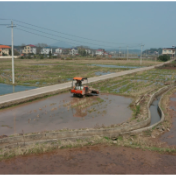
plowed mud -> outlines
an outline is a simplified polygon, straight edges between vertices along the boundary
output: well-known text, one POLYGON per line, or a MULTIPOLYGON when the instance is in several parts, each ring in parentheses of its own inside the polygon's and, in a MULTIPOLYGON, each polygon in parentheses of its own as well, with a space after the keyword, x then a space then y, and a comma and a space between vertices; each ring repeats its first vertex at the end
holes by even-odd
POLYGON ((39 100, 33 102, 29 102, 18 106, 5 109, 0 111, 0 136, 5 135, 9 135, 23 133, 40 132, 44 131, 57 130, 68 128, 68 129, 91 128, 95 128, 100 127, 109 126, 113 124, 118 124, 124 122, 131 117, 132 113, 129 107, 130 103, 132 102, 131 98, 124 97, 120 96, 100 94, 99 96, 83 97, 85 98, 72 97, 70 93, 64 93, 58 95, 39 100))

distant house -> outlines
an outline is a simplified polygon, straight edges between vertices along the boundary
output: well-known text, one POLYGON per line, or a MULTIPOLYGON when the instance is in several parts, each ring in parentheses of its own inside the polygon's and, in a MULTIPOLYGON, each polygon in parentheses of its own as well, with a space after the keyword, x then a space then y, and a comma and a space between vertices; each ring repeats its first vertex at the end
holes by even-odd
POLYGON ((70 54, 73 55, 77 55, 78 53, 78 49, 77 48, 73 48, 70 50, 70 54))
POLYGON ((61 48, 57 48, 56 50, 55 48, 55 53, 60 54, 62 54, 63 49, 61 48))
POLYGON ((41 50, 41 54, 44 54, 49 55, 50 52, 50 50, 52 55, 52 48, 48 47, 43 48, 41 50))
POLYGON ((66 55, 70 53, 71 49, 67 49, 69 48, 65 49, 62 49, 62 54, 66 55))
POLYGON ((36 46, 34 45, 29 44, 29 45, 24 46, 24 49, 22 51, 23 54, 36 54, 37 52, 36 46))
POLYGON ((103 53, 104 56, 108 56, 109 54, 106 52, 103 53))
POLYGON ((103 55, 105 51, 103 50, 105 49, 99 49, 95 51, 95 54, 98 55, 103 55))
POLYGON ((175 55, 175 48, 163 48, 162 51, 163 56, 164 55, 168 55, 173 56, 175 55))
POLYGON ((10 47, 6 45, 0 45, 0 56, 5 55, 9 56, 9 51, 11 47, 10 47))
POLYGON ((91 54, 92 53, 91 49, 85 49, 86 53, 87 54, 91 54))

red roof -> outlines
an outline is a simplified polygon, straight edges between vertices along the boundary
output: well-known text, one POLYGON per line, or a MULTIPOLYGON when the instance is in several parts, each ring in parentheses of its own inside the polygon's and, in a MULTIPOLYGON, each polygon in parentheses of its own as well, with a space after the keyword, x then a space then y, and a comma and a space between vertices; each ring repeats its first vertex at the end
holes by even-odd
POLYGON ((0 48, 11 48, 11 47, 4 45, 0 45, 0 48))

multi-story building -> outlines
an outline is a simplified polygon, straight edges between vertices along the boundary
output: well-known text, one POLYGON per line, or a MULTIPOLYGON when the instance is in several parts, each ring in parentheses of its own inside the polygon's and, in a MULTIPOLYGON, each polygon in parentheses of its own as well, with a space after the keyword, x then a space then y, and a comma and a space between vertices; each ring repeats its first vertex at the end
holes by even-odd
POLYGON ((98 55, 103 55, 105 51, 103 50, 105 49, 100 49, 96 50, 95 54, 98 55))
POLYGON ((162 51, 163 56, 164 55, 168 55, 173 56, 175 55, 175 48, 163 48, 162 51))
POLYGON ((46 47, 41 49, 41 54, 44 54, 49 55, 50 51, 52 55, 52 48, 48 47, 46 47))
POLYGON ((62 54, 63 49, 61 48, 57 48, 56 50, 55 48, 55 53, 60 54, 62 54))
POLYGON ((77 55, 78 53, 78 52, 77 48, 73 48, 70 50, 70 54, 73 55, 77 55))
POLYGON ((37 52, 36 46, 34 45, 29 44, 29 45, 24 46, 24 49, 22 51, 23 54, 36 54, 37 52))
POLYGON ((10 47, 6 45, 0 45, 0 56, 4 55, 2 54, 9 56, 9 51, 11 47, 10 47))

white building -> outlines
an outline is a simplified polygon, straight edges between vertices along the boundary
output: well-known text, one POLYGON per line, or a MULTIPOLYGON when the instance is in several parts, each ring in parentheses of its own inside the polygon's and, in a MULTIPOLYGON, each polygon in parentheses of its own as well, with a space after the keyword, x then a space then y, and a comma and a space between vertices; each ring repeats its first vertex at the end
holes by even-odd
POLYGON ((98 55, 103 55, 104 54, 104 50, 103 49, 100 49, 96 50, 95 54, 98 55))
POLYGON ((162 54, 165 55, 169 55, 174 56, 175 54, 175 48, 163 48, 162 50, 162 54))
POLYGON ((62 54, 63 49, 61 48, 57 48, 56 50, 55 48, 55 53, 60 54, 62 54))
POLYGON ((76 48, 72 48, 70 51, 70 54, 73 55, 77 55, 78 54, 78 50, 76 48))
POLYGON ((85 50, 87 54, 91 54, 91 49, 85 49, 85 50))
POLYGON ((41 50, 41 54, 44 54, 49 55, 50 52, 50 50, 52 55, 52 48, 48 47, 43 48, 41 50))

